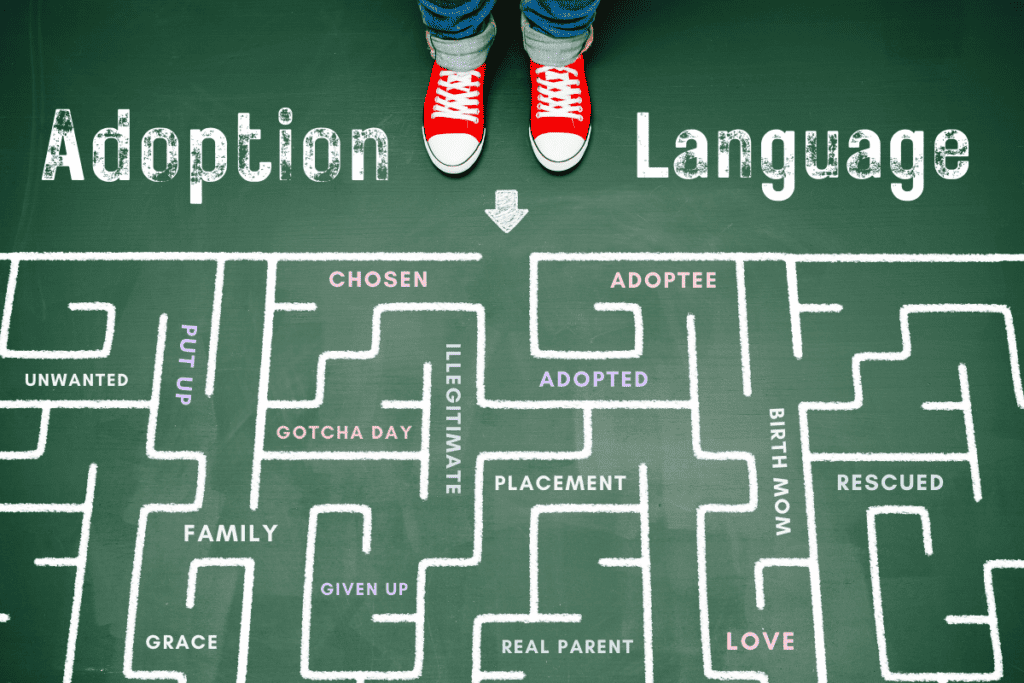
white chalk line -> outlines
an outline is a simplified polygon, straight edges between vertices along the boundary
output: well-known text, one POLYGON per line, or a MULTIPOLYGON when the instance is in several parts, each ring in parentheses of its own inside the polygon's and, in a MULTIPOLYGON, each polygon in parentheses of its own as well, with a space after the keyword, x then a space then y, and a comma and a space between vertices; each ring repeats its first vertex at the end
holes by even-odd
MULTIPOLYGON (((584 410, 600 408, 647 409, 688 409, 692 401, 652 400, 640 401, 592 400, 548 400, 532 401, 487 399, 485 377, 486 335, 485 310, 481 304, 444 302, 379 304, 373 307, 370 348, 365 350, 328 351, 319 354, 316 373, 316 388, 312 399, 290 400, 269 400, 268 393, 271 355, 273 316, 277 306, 274 300, 276 285, 276 263, 268 267, 264 331, 259 393, 257 407, 256 444, 250 493, 250 509, 257 510, 258 504, 263 460, 274 459, 304 460, 325 459, 363 460, 400 459, 420 459, 426 461, 425 457, 410 451, 360 453, 343 451, 336 457, 320 457, 321 453, 312 451, 298 451, 286 458, 278 456, 268 457, 265 447, 266 414, 268 409, 309 409, 322 407, 325 393, 326 363, 331 360, 370 360, 380 354, 382 317, 384 313, 413 312, 469 313, 476 315, 477 330, 476 386, 478 406, 486 408, 532 410, 559 408, 584 410)), ((385 401, 381 407, 392 407, 409 404, 385 401)))
POLYGON ((255 433, 255 440, 250 495, 250 509, 255 510, 258 505, 259 487, 261 478, 263 454, 265 450, 266 406, 268 398, 271 350, 275 309, 275 298, 278 260, 272 259, 267 261, 267 278, 265 291, 263 332, 261 350, 261 361, 258 388, 255 433))
POLYGON ((317 309, 317 304, 312 302, 275 302, 274 307, 275 311, 290 312, 315 312, 317 309))
POLYGON ((48 406, 40 407, 40 424, 36 448, 26 451, 0 451, 0 460, 19 460, 36 459, 40 458, 45 451, 48 435, 51 408, 48 406))
MULTIPOLYGON (((376 623, 413 623, 415 628, 414 635, 414 664, 412 669, 407 671, 376 672, 339 672, 339 678, 323 679, 328 680, 350 679, 359 681, 372 680, 412 680, 421 676, 425 650, 426 570, 433 567, 470 567, 479 565, 482 559, 483 529, 484 464, 489 460, 568 460, 589 458, 592 452, 592 410, 586 408, 583 412, 583 432, 584 442, 582 451, 560 452, 522 452, 514 453, 498 452, 492 453, 482 452, 478 455, 474 489, 474 536, 473 555, 467 558, 427 558, 418 562, 416 592, 416 611, 412 613, 392 613, 374 614, 371 619, 376 623)), ((311 562, 309 552, 310 542, 307 538, 307 563, 311 562)), ((308 670, 308 660, 302 666, 308 670)), ((312 574, 312 566, 307 564, 312 574)))
MULTIPOLYGON (((483 513, 484 471, 486 462, 493 460, 575 460, 589 458, 592 453, 593 441, 592 409, 586 407, 583 411, 583 448, 579 451, 557 452, 482 452, 478 455, 474 487, 474 529, 473 554, 467 558, 426 558, 418 562, 416 592, 416 611, 412 613, 392 613, 374 614, 371 619, 376 623, 413 623, 415 628, 414 642, 414 665, 411 670, 386 672, 309 672, 308 659, 301 665, 309 674, 308 679, 317 675, 320 680, 412 680, 421 676, 425 650, 426 570, 433 567, 469 567, 478 566, 482 559, 483 535, 483 513), (319 678, 321 674, 328 677, 337 674, 337 678, 319 678)), ((307 536, 307 575, 312 576, 311 538, 307 536)), ((364 548, 368 547, 369 528, 365 528, 364 548)))
POLYGON ((73 360, 106 358, 110 356, 115 328, 116 309, 113 304, 105 302, 70 302, 67 306, 70 311, 98 311, 106 313, 106 317, 104 339, 100 349, 74 350, 13 350, 8 348, 9 335, 15 287, 18 271, 17 262, 12 262, 5 299, 2 321, 0 321, 0 358, 23 359, 73 360))
MULTIPOLYGON (((803 350, 800 314, 807 313, 841 312, 841 304, 803 304, 799 302, 796 268, 797 263, 997 263, 1024 261, 1024 254, 799 254, 779 252, 595 252, 590 253, 533 253, 530 257, 530 334, 531 356, 541 358, 632 358, 634 350, 604 352, 574 352, 578 353, 603 355, 570 356, 562 355, 573 352, 542 350, 539 345, 538 304, 539 295, 538 266, 540 261, 567 262, 714 261, 734 261, 737 268, 737 280, 743 392, 745 396, 750 396, 749 335, 747 331, 745 279, 742 271, 744 262, 783 261, 786 265, 790 318, 794 357, 802 358, 803 350)), ((640 320, 640 312, 634 314, 640 320)))
POLYGON ((863 407, 862 362, 898 362, 911 358, 912 345, 909 323, 909 314, 934 313, 995 313, 1003 316, 1009 352, 1011 378, 1018 408, 1024 408, 1024 393, 1022 389, 1016 338, 1011 311, 1007 306, 983 304, 912 304, 899 307, 899 313, 902 347, 898 352, 861 352, 852 356, 852 374, 854 400, 846 402, 803 402, 799 406, 800 425, 803 454, 807 461, 871 461, 902 462, 965 461, 970 467, 975 501, 981 501, 981 482, 966 367, 961 364, 958 369, 961 389, 961 402, 925 402, 921 407, 926 410, 960 410, 964 414, 967 449, 966 453, 814 453, 810 448, 806 414, 811 411, 854 411, 863 407))
MULTIPOLYGON (((321 460, 348 461, 373 461, 392 460, 401 461, 418 460, 420 464, 420 480, 419 493, 421 499, 427 500, 429 491, 430 418, 431 414, 431 391, 432 379, 431 362, 423 365, 423 380, 422 399, 417 401, 385 400, 381 402, 381 409, 415 409, 421 411, 421 434, 420 447, 415 451, 260 451, 259 464, 254 463, 254 467, 262 468, 262 462, 276 460, 298 461, 321 460)), ((282 409, 291 409, 290 403, 309 403, 304 401, 268 401, 267 408, 282 409)), ((318 386, 323 387, 318 378, 318 386)), ((320 402, 322 405, 322 391, 320 402)))
MULTIPOLYGON (((914 304, 900 307, 901 332, 904 328, 907 313, 931 312, 936 313, 998 313, 1003 315, 1006 327, 1014 390, 1018 406, 1024 409, 1024 389, 1021 382, 1018 354, 1012 316, 1009 306, 998 304, 914 304)), ((797 262, 809 262, 806 258, 791 257, 786 259, 788 296, 793 350, 794 357, 799 359, 803 357, 803 347, 801 317, 801 313, 840 313, 843 309, 842 304, 809 304, 799 302, 797 270, 796 266, 797 262)), ((979 262, 999 262, 995 260, 973 261, 949 258, 935 260, 934 262, 958 263, 979 262)), ((1024 261, 1023 255, 1014 255, 1013 258, 1007 257, 1007 261, 1024 261)), ((904 348, 908 349, 909 339, 907 335, 904 339, 904 348)), ((887 361, 891 358, 879 358, 887 361)))
POLYGON ((744 260, 736 259, 737 300, 738 318, 741 352, 741 367, 743 394, 748 397, 752 395, 751 371, 749 341, 748 316, 746 295, 745 268, 744 260))
POLYGON ((268 263, 267 286, 265 296, 265 311, 255 439, 250 495, 250 509, 257 510, 264 460, 342 460, 353 461, 376 460, 418 460, 420 464, 420 497, 426 501, 429 494, 429 426, 431 403, 431 363, 424 363, 423 389, 420 401, 382 401, 382 409, 404 409, 415 407, 421 410, 421 438, 419 451, 267 451, 265 446, 267 410, 272 409, 312 409, 321 407, 324 401, 327 361, 338 359, 361 359, 374 357, 379 353, 380 339, 380 317, 384 310, 420 310, 436 310, 429 304, 382 304, 374 308, 372 343, 370 351, 331 351, 322 353, 318 356, 315 395, 312 400, 273 400, 268 399, 274 315, 281 305, 275 301, 277 273, 277 262, 268 263))
MULTIPOLYGON (((1005 254, 794 254, 778 252, 743 253, 739 252, 695 253, 619 252, 580 254, 555 253, 531 255, 531 282, 535 274, 535 255, 539 260, 562 261, 638 261, 651 260, 674 261, 688 260, 701 261, 731 260, 736 263, 740 276, 743 261, 785 261, 793 271, 793 280, 790 292, 791 325, 794 337, 794 356, 803 357, 799 312, 825 312, 842 310, 838 304, 800 304, 795 289, 795 264, 799 262, 820 263, 984 263, 1017 262, 1024 260, 1023 255, 1005 254)), ((222 286, 223 266, 226 261, 323 261, 336 260, 359 261, 387 260, 410 261, 478 261, 483 257, 475 253, 346 253, 212 252, 14 252, 0 255, 0 260, 11 260, 11 265, 3 325, 0 329, 0 349, 7 349, 10 307, 13 301, 18 261, 192 261, 215 260, 218 265, 217 285, 222 286)), ((221 288, 215 287, 214 308, 211 324, 214 333, 211 339, 211 364, 207 381, 207 395, 212 395, 219 327, 219 308, 221 288)), ((744 395, 749 395, 749 354, 742 353, 744 395)), ((745 328, 745 287, 737 286, 742 300, 740 308, 740 327, 745 328)), ((535 338, 531 338, 531 353, 541 353, 535 338)), ((749 338, 741 333, 741 348, 748 349, 749 338)), ((535 318, 535 307, 531 305, 531 319, 535 318)), ((612 357, 637 357, 632 355, 613 355, 612 357)), ((609 352, 615 354, 632 352, 609 352)))
MULTIPOLYGON (((803 441, 807 446, 806 457, 812 462, 967 462, 970 470, 974 500, 978 503, 982 498, 982 491, 979 460, 977 449, 967 370, 965 364, 958 364, 958 374, 962 400, 953 402, 923 402, 922 409, 932 411, 958 411, 963 413, 968 451, 961 453, 898 452, 889 453, 873 452, 814 453, 810 451, 809 441, 803 441)), ((801 404, 800 419, 802 428, 808 419, 807 413, 811 411, 834 411, 857 410, 863 406, 863 391, 856 379, 855 401, 840 404, 807 402, 801 404)))
POLYGON ((595 302, 594 309, 598 311, 619 311, 632 312, 634 319, 634 344, 632 349, 604 351, 574 351, 541 349, 539 339, 539 264, 543 261, 559 262, 624 261, 732 260, 736 264, 738 319, 741 353, 741 377, 744 396, 750 396, 752 392, 750 374, 749 340, 744 270, 742 255, 711 254, 711 256, 728 256, 732 258, 710 259, 690 259, 691 254, 619 253, 569 254, 535 252, 530 255, 529 314, 530 353, 533 358, 579 360, 624 359, 640 358, 643 352, 644 330, 642 307, 635 303, 595 302))
POLYGON ((148 409, 150 402, 146 400, 71 400, 49 399, 32 399, 24 400, 18 399, 16 400, 0 400, 0 408, 5 409, 37 408, 64 409, 148 409))
POLYGON ((950 624, 987 624, 990 629, 990 635, 994 656, 994 680, 1000 680, 1003 675, 1003 667, 1002 652, 999 632, 993 581, 993 569, 1024 569, 1024 560, 1015 560, 1003 559, 986 561, 983 566, 983 577, 986 599, 987 613, 983 615, 948 615, 945 620, 950 624))
MULTIPOLYGON (((512 452, 482 452, 478 455, 475 476, 474 553, 467 566, 477 566, 482 558, 483 532, 483 496, 485 476, 484 472, 486 463, 492 461, 575 460, 589 459, 593 452, 593 408, 585 408, 582 413, 583 421, 583 448, 579 451, 552 452, 536 451, 512 452)), ((473 640, 473 657, 472 678, 474 683, 484 680, 502 680, 504 675, 509 680, 518 680, 526 676, 523 672, 482 672, 482 624, 490 623, 578 623, 582 616, 577 614, 569 615, 560 614, 540 615, 534 608, 534 557, 531 553, 530 614, 481 614, 474 619, 473 640)), ((530 552, 534 553, 535 547, 531 536, 530 552)))
POLYGON ((876 517, 885 514, 918 515, 921 521, 924 551, 927 556, 932 556, 934 551, 930 517, 925 507, 910 505, 870 506, 867 511, 867 527, 873 609, 880 666, 884 679, 888 681, 922 682, 931 681, 938 683, 988 681, 998 681, 1004 677, 1003 661, 992 575, 993 569, 1024 569, 1024 560, 989 560, 983 564, 983 573, 987 610, 986 615, 950 615, 944 620, 949 624, 988 625, 994 661, 993 671, 981 673, 952 672, 905 673, 891 671, 886 640, 880 574, 876 517))
POLYGON ((806 313, 840 313, 844 308, 839 304, 811 304, 799 302, 797 267, 797 260, 789 257, 785 262, 786 266, 788 299, 789 305, 793 352, 795 358, 799 359, 803 357, 803 350, 801 314, 806 313))
POLYGON ((764 683, 768 682, 768 676, 762 671, 727 671, 717 670, 713 667, 710 628, 707 565, 706 517, 709 513, 752 513, 758 508, 758 498, 756 464, 753 454, 746 452, 714 452, 704 451, 701 445, 699 392, 695 324, 694 315, 688 314, 687 319, 688 353, 691 401, 691 435, 694 458, 705 460, 730 461, 741 461, 747 465, 748 483, 748 502, 741 504, 705 504, 698 506, 696 513, 697 527, 696 531, 698 570, 698 589, 703 667, 704 675, 711 680, 754 680, 764 683))
POLYGON ((220 327, 222 312, 223 291, 225 270, 225 259, 218 259, 215 277, 214 294, 211 316, 207 371, 206 376, 205 393, 208 397, 213 395, 215 384, 220 327))
MULTIPOLYGON (((71 683, 80 619, 81 607, 95 495, 96 478, 98 467, 96 463, 91 463, 88 470, 85 498, 82 504, 62 504, 0 503, 0 512, 69 513, 79 513, 83 515, 78 552, 76 556, 58 558, 48 557, 34 559, 34 565, 42 567, 72 567, 76 568, 70 622, 63 673, 63 683, 71 683)), ((9 615, 1 615, 0 622, 9 621, 9 615)))
POLYGON ((8 348, 12 312, 19 268, 19 258, 11 258, 2 317, 0 321, 0 358, 41 359, 67 360, 72 359, 96 359, 109 357, 112 345, 115 325, 116 310, 113 304, 105 302, 69 302, 68 309, 74 311, 101 311, 106 313, 106 318, 104 340, 100 349, 82 350, 12 350, 8 348))
POLYGON ((966 453, 817 453, 811 451, 809 440, 808 412, 813 411, 852 411, 863 407, 863 388, 861 380, 861 363, 868 361, 901 361, 909 358, 912 350, 908 316, 912 313, 997 313, 1003 315, 1010 352, 1011 374, 1018 407, 1024 407, 1024 395, 1020 390, 1020 374, 1012 316, 1008 307, 1000 305, 966 304, 903 305, 899 310, 902 344, 902 349, 897 352, 870 352, 854 354, 852 361, 854 400, 847 402, 801 402, 798 407, 809 547, 808 567, 811 575, 812 608, 818 676, 819 683, 826 683, 823 613, 812 466, 814 462, 938 462, 963 461, 970 465, 973 492, 976 502, 981 500, 981 483, 966 367, 962 363, 958 368, 961 390, 961 400, 957 402, 925 402, 921 407, 926 410, 963 410, 968 447, 966 453))
MULTIPOLYGON (((11 260, 11 265, 3 325, 0 329, 0 349, 6 349, 9 329, 9 317, 19 261, 217 261, 218 269, 211 326, 213 333, 210 351, 211 366, 207 381, 207 395, 212 395, 219 327, 219 306, 222 290, 223 269, 225 261, 324 261, 335 260, 358 261, 388 260, 407 261, 478 261, 483 257, 477 253, 394 253, 390 252, 358 253, 203 252, 14 252, 0 255, 0 260, 11 260)), ((785 261, 788 267, 798 262, 825 263, 983 263, 1016 262, 1024 260, 1023 255, 1003 254, 794 254, 778 252, 746 253, 742 252, 694 253, 621 252, 580 254, 555 253, 531 255, 531 278, 535 270, 534 255, 540 260, 561 261, 640 261, 649 260, 675 261, 688 260, 700 261, 733 260, 741 269, 743 261, 785 261)), ((801 358, 802 344, 798 311, 806 305, 805 312, 820 312, 842 309, 837 305, 799 304, 794 281, 790 296, 795 355, 801 358)), ((745 287, 738 287, 743 300, 740 309, 741 327, 745 327, 745 287)), ((744 370, 749 372, 749 356, 743 355, 744 370)), ((749 376, 744 375, 744 394, 747 394, 749 376)), ((741 334, 741 346, 747 347, 749 340, 741 334)), ((531 343, 531 351, 539 351, 539 346, 531 343)))
POLYGON ((482 260, 482 254, 465 252, 10 252, 0 254, 0 260, 27 261, 107 261, 115 262, 136 261, 269 261, 351 261, 355 262, 382 261, 467 262, 482 260))
POLYGON ((852 403, 836 403, 819 405, 851 406, 856 404, 856 408, 811 408, 815 410, 850 410, 858 408, 862 405, 863 395, 861 380, 860 364, 867 361, 901 361, 909 359, 911 355, 911 336, 909 328, 909 314, 936 313, 971 313, 998 314, 1003 316, 1008 348, 1011 378, 1015 397, 1018 408, 1024 409, 1024 388, 1022 384, 1016 337, 1012 313, 1008 306, 997 304, 908 304, 900 307, 899 318, 902 346, 901 350, 896 352, 865 352, 853 354, 853 375, 855 399, 852 403))
POLYGON ((243 593, 240 623, 239 649, 236 672, 236 683, 245 683, 247 676, 248 655, 249 645, 254 578, 255 562, 253 558, 238 558, 211 557, 193 559, 189 568, 186 596, 186 608, 193 609, 195 605, 196 587, 199 567, 242 567, 244 571, 243 580, 243 593))
POLYGON ((642 357, 644 344, 644 327, 641 306, 634 303, 604 302, 596 302, 592 305, 597 312, 627 312, 632 313, 634 321, 634 344, 632 349, 603 351, 575 351, 543 350, 538 347, 533 348, 533 341, 538 336, 535 313, 537 309, 531 309, 531 355, 536 358, 551 359, 594 360, 623 359, 633 359, 642 357))
MULTIPOLYGON (((589 422, 594 408, 624 407, 643 409, 691 409, 694 433, 694 452, 698 458, 724 460, 742 460, 747 463, 752 501, 745 505, 707 505, 698 510, 699 546, 703 580, 706 587, 706 541, 701 541, 704 531, 704 517, 707 512, 750 512, 757 508, 756 477, 753 456, 748 453, 709 453, 701 450, 699 440, 699 412, 696 408, 696 390, 691 386, 691 399, 686 401, 657 401, 615 402, 569 401, 561 402, 497 401, 486 399, 483 371, 486 344, 483 306, 475 304, 382 304, 374 308, 371 348, 366 351, 325 352, 339 358, 368 359, 378 356, 380 347, 380 323, 382 312, 389 311, 473 312, 477 314, 478 332, 477 373, 477 403, 483 407, 533 409, 556 406, 584 410, 585 422, 589 422)), ((422 635, 424 616, 425 570, 432 566, 474 566, 480 562, 476 551, 472 558, 437 558, 421 561, 418 573, 418 611, 413 615, 376 615, 373 620, 384 622, 414 622, 417 628, 417 643, 414 668, 407 672, 388 672, 389 680, 400 680, 420 676, 423 656, 422 635)), ((702 601, 702 629, 706 672, 726 677, 720 680, 767 680, 762 672, 715 672, 711 664, 709 620, 706 593, 702 601)), ((475 546, 479 549, 482 537, 482 492, 484 464, 489 457, 481 453, 477 469, 478 507, 475 546)), ((688 319, 689 351, 692 381, 696 381, 696 352, 693 319, 691 314, 688 319)), ((318 363, 318 377, 316 394, 312 402, 304 402, 304 407, 322 403, 324 370, 322 363, 318 363)), ((276 285, 275 278, 268 277, 268 312, 273 310, 273 289, 276 285)), ((258 502, 259 473, 255 467, 251 502, 258 502)), ((371 672, 357 672, 357 677, 366 674, 361 680, 373 679, 371 672)), ((265 368, 269 368, 269 346, 265 346, 266 356, 265 368)), ((553 453, 542 453, 538 459, 552 459, 553 453)), ((529 457, 505 457, 493 459, 536 459, 529 457)), ((585 443, 585 453, 589 456, 591 444, 585 443)), ((265 326, 264 339, 268 339, 269 333, 265 326)), ((261 373, 261 384, 266 378, 266 373, 261 373)), ((588 424, 585 433, 589 436, 591 428, 588 424)), ((265 430, 259 429, 257 439, 265 430)), ((569 457, 581 457, 574 453, 569 457)))
MULTIPOLYGON (((792 260, 796 262, 902 263, 991 263, 1024 261, 1024 256, 1018 255, 988 254, 965 255, 931 254, 862 255, 856 254, 836 254, 798 255, 765 253, 753 254, 737 253, 730 254, 624 254, 596 255, 592 254, 572 255, 546 255, 558 257, 544 260, 723 260, 722 256, 732 256, 739 266, 740 261, 792 260)), ((279 254, 235 254, 213 253, 207 254, 185 253, 137 253, 115 254, 46 254, 24 253, 0 256, 12 259, 12 271, 16 260, 209 260, 208 256, 224 256, 226 260, 269 260, 263 256, 274 257, 278 260, 329 260, 333 258, 349 260, 376 260, 371 258, 352 258, 369 255, 279 254)), ((53 407, 84 408, 137 408, 146 407, 145 402, 117 401, 84 402, 79 401, 14 401, 0 407, 38 407, 46 409, 53 407)), ((803 304, 808 312, 815 312, 836 310, 837 305, 803 304)), ((1019 373, 1015 377, 1015 391, 1018 396, 1018 405, 1021 401, 1019 373)), ((940 402, 933 402, 934 407, 921 406, 926 409, 948 409, 937 407, 940 402)), ((204 460, 200 463, 201 475, 205 475, 204 460)), ((816 559, 812 564, 812 574, 816 573, 817 564, 816 559)), ((808 505, 809 517, 813 516, 812 505, 808 505)), ((1011 348, 1011 355, 1016 356, 1015 343, 1011 348)), ((13 298, 13 288, 8 288, 8 296, 13 298)), ((634 407, 630 405, 614 405, 606 407, 634 407)), ((45 439, 41 433, 40 442, 44 444, 45 439)), ((606 406, 586 406, 587 409, 606 406)), ((685 406, 656 406, 661 407, 689 407, 685 406)), ((819 665, 819 679, 823 670, 819 665)), ((810 478, 805 477, 805 488, 810 478)), ((412 258, 408 260, 434 260, 412 258)), ((197 497, 201 496, 201 485, 197 497)), ((479 255, 474 259, 464 260, 479 260, 479 255)), ((1012 321, 1008 320, 1008 325, 1012 325, 1012 321)), ((151 411, 151 422, 154 415, 151 411)))
POLYGON ((195 498, 192 503, 178 504, 151 503, 143 505, 140 511, 133 561, 130 589, 123 664, 123 676, 133 680, 174 680, 180 683, 186 683, 185 673, 175 671, 135 670, 133 665, 135 637, 143 556, 148 518, 151 513, 185 513, 199 511, 203 503, 206 475, 206 457, 202 452, 188 451, 157 451, 155 442, 158 419, 159 402, 167 328, 167 314, 161 314, 159 321, 151 398, 148 402, 149 414, 146 439, 146 453, 148 458, 159 460, 191 460, 197 463, 197 481, 195 498))
POLYGON ((112 304, 104 302, 73 302, 68 304, 69 309, 75 311, 104 311, 108 314, 103 345, 100 349, 67 351, 13 350, 8 348, 11 317, 20 261, 64 261, 81 262, 98 261, 117 262, 140 261, 181 261, 186 262, 213 261, 217 264, 211 321, 211 333, 205 393, 211 397, 214 390, 220 326, 225 264, 229 261, 284 261, 293 262, 352 261, 356 262, 381 261, 469 262, 482 260, 480 253, 376 252, 357 253, 347 252, 299 253, 235 252, 14 252, 0 254, 0 260, 11 261, 2 318, 0 318, 0 358, 45 359, 92 359, 109 357, 113 339, 116 309, 112 304))
POLYGON ((641 556, 637 558, 602 558, 598 562, 601 567, 634 567, 641 568, 645 665, 645 683, 653 683, 653 626, 649 532, 649 512, 647 472, 646 464, 639 464, 639 504, 554 504, 536 505, 531 508, 531 517, 529 541, 529 612, 525 614, 480 614, 474 620, 472 682, 477 683, 486 680, 520 680, 526 677, 523 671, 482 671, 482 626, 486 623, 579 623, 583 620, 580 614, 545 614, 540 611, 539 600, 539 520, 541 514, 562 513, 636 513, 640 515, 641 529, 641 556))
POLYGON ((539 260, 565 262, 657 261, 784 261, 792 259, 798 262, 819 263, 985 263, 1024 262, 1024 254, 953 254, 931 253, 880 254, 830 253, 806 254, 786 252, 546 252, 538 254, 539 260))
POLYGON ((789 307, 793 355, 799 359, 803 357, 802 332, 799 303, 797 272, 795 261, 788 260, 785 262, 787 279, 787 296, 789 307))
POLYGON ((363 681, 369 678, 373 680, 399 680, 388 676, 395 672, 367 671, 331 671, 313 670, 310 665, 311 620, 312 616, 312 595, 315 555, 319 515, 331 513, 349 513, 361 515, 363 520, 361 551, 365 554, 370 554, 372 539, 372 511, 369 506, 360 504, 322 504, 313 506, 310 510, 307 534, 305 562, 300 659, 300 671, 303 678, 310 680, 352 680, 363 681))
POLYGON ((755 587, 755 602, 758 610, 763 610, 766 604, 764 584, 764 569, 771 567, 809 567, 810 561, 808 558, 762 558, 756 561, 754 569, 755 587))
POLYGON ((379 304, 374 307, 372 315, 371 346, 368 350, 322 352, 318 358, 316 387, 314 398, 310 400, 282 401, 267 401, 266 408, 304 409, 317 408, 323 404, 325 385, 325 365, 327 361, 336 359, 365 360, 376 358, 380 353, 382 315, 389 312, 450 312, 475 314, 477 318, 477 354, 476 365, 477 405, 485 408, 534 410, 555 408, 561 409, 611 408, 656 409, 685 409, 689 407, 690 401, 656 400, 535 400, 524 401, 487 399, 485 388, 485 363, 486 341, 485 311, 483 305, 470 303, 431 302, 427 303, 397 303, 379 304))

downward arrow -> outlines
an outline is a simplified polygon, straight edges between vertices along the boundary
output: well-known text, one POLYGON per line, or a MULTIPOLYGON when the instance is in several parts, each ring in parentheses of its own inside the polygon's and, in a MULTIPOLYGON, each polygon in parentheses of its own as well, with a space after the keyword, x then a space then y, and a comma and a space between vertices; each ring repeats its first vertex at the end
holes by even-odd
POLYGON ((495 195, 495 209, 485 209, 486 213, 497 226, 507 234, 527 215, 528 209, 518 209, 518 190, 496 190, 495 195))

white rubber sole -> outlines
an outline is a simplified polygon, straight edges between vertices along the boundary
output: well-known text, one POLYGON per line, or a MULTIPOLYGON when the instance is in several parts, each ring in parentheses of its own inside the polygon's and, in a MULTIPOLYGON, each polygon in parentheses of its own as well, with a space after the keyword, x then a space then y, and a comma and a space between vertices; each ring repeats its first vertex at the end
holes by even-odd
POLYGON ((421 131, 425 147, 432 162, 439 170, 447 174, 455 175, 466 171, 473 166, 481 154, 483 145, 486 138, 486 128, 484 129, 482 137, 471 156, 465 161, 457 165, 448 165, 439 160, 433 153, 425 137, 425 131, 421 126, 421 131))
POLYGON ((542 166, 551 171, 565 171, 570 169, 577 165, 581 160, 588 146, 592 131, 592 126, 588 131, 587 137, 582 147, 574 156, 567 160, 561 161, 554 161, 544 156, 540 151, 537 146, 532 133, 528 130, 531 146, 537 159, 542 166))

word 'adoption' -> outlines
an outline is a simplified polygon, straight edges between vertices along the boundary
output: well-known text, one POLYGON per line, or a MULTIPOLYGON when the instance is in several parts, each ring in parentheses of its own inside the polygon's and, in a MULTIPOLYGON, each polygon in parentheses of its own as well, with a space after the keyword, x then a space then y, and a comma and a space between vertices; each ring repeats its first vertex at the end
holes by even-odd
MULTIPOLYGON (((203 184, 218 181, 225 176, 228 164, 228 139, 220 129, 209 127, 189 130, 188 168, 191 204, 202 204, 203 184), (206 157, 208 140, 212 145, 213 158, 206 157)), ((103 128, 93 136, 92 155, 93 172, 100 181, 111 182, 130 179, 130 109, 117 109, 117 128, 103 128), (107 150, 112 140, 116 153, 108 160, 107 150)), ((53 120, 41 180, 54 181, 58 167, 67 167, 73 181, 85 180, 70 109, 57 109, 53 120)), ((308 131, 302 141, 302 168, 308 179, 317 182, 327 182, 335 179, 341 170, 342 138, 331 128, 317 127, 308 131), (321 149, 326 148, 326 164, 321 169, 317 164, 317 142, 322 142, 321 149)), ((152 182, 168 182, 177 175, 180 164, 178 135, 169 128, 151 128, 141 137, 141 171, 152 182)), ((262 182, 272 174, 272 161, 259 161, 253 169, 253 142, 262 139, 261 129, 250 129, 250 113, 237 113, 237 172, 247 182, 262 182)), ((364 150, 368 141, 376 142, 376 180, 388 180, 388 140, 384 130, 375 128, 351 129, 351 180, 362 181, 364 176, 364 150)), ((280 128, 278 139, 278 178, 282 181, 292 180, 293 133, 290 128, 280 128)), ((278 123, 289 127, 293 120, 293 111, 285 106, 278 112, 278 123)))

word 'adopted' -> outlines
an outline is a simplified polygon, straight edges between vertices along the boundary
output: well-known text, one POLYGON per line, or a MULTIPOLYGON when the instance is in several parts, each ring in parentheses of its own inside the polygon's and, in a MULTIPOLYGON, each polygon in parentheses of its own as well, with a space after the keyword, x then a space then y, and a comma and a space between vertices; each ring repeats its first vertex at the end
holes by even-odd
POLYGON ((590 373, 586 371, 578 371, 573 374, 563 371, 557 371, 555 376, 556 384, 549 371, 545 371, 541 378, 540 387, 565 387, 570 385, 570 376, 574 385, 581 388, 589 386, 596 388, 607 378, 610 387, 615 387, 617 377, 620 387, 628 388, 645 387, 648 382, 648 375, 642 371, 594 371, 590 373))

